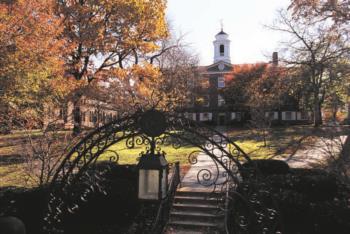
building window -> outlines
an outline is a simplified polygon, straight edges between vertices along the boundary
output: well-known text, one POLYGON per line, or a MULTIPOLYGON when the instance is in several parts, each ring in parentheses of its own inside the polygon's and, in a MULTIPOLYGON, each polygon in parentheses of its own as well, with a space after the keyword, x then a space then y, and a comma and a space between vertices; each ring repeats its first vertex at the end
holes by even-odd
POLYGON ((196 121, 196 113, 184 113, 185 118, 190 119, 196 121))
POLYGON ((222 95, 218 95, 218 106, 221 106, 225 105, 225 100, 222 95))
POLYGON ((82 122, 85 122, 86 120, 86 113, 84 112, 81 113, 82 122))
POLYGON ((234 120, 241 121, 241 112, 232 112, 231 115, 231 119, 234 120))
POLYGON ((237 113, 233 112, 231 114, 231 120, 234 120, 236 116, 236 114, 237 113))
POLYGON ((277 120, 278 118, 278 112, 266 112, 265 115, 265 117, 269 119, 270 120, 277 120))
POLYGON ((224 56, 224 45, 221 44, 220 47, 220 56, 224 56))
POLYGON ((309 118, 309 113, 304 111, 302 112, 300 112, 300 118, 298 119, 303 120, 308 120, 309 118))
POLYGON ((224 88, 225 86, 225 81, 224 77, 218 77, 218 88, 224 88))
POLYGON ((241 112, 236 112, 236 120, 241 121, 241 112))
POLYGON ((285 120, 292 120, 292 112, 285 112, 285 120))
POLYGON ((200 121, 211 121, 212 119, 212 113, 200 113, 200 121))

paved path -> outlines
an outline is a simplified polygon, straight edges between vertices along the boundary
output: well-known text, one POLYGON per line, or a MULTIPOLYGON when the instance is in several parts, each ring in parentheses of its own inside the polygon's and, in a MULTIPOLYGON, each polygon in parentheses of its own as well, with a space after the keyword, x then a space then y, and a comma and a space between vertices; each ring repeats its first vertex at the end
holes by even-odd
POLYGON ((200 153, 197 157, 197 163, 193 164, 182 180, 181 185, 182 186, 181 190, 209 191, 213 191, 215 188, 212 184, 216 182, 216 184, 225 181, 226 177, 223 176, 225 171, 223 167, 215 163, 211 157, 204 153, 200 153), (199 184, 198 177, 201 182, 199 184))
MULTIPOLYGON (((217 190, 221 189, 221 186, 215 187, 214 184, 220 184, 226 180, 225 169, 218 163, 207 154, 203 152, 198 154, 196 163, 192 165, 188 172, 186 174, 181 182, 181 190, 202 191, 210 191, 217 190)), ((212 149, 208 151, 212 152, 216 157, 222 156, 222 152, 217 148, 212 149)), ((215 137, 219 137, 214 135, 213 139, 215 140, 215 137)))
MULTIPOLYGON (((276 157, 275 159, 285 160, 289 165, 290 167, 295 168, 297 167, 302 168, 310 168, 319 166, 327 162, 327 160, 331 157, 337 156, 341 150, 347 136, 342 136, 338 138, 333 140, 327 139, 322 138, 306 149, 299 150, 294 154, 288 158, 276 157)), ((197 157, 197 163, 191 166, 191 167, 184 177, 181 184, 183 190, 213 190, 215 186, 202 186, 212 183, 218 176, 218 181, 216 182, 221 182, 225 180, 223 176, 225 170, 220 166, 217 169, 217 166, 211 157, 204 153, 200 153, 197 157), (203 183, 202 185, 198 181, 198 176, 203 183), (209 170, 211 173, 211 177, 204 177, 210 175, 209 170)), ((220 156, 221 152, 217 149, 214 149, 214 155, 220 156)))
MULTIPOLYGON (((225 170, 214 162, 212 158, 205 153, 200 153, 197 157, 197 163, 193 164, 182 180, 180 191, 200 191, 211 192, 215 189, 220 192, 221 186, 216 187, 212 186, 205 186, 198 182, 198 176, 200 177, 200 181, 207 185, 215 181, 218 176, 217 184, 227 179, 223 175, 225 170), (205 172, 208 176, 211 172, 211 177, 205 177, 205 172)), ((293 155, 288 158, 275 158, 278 159, 286 160, 290 167, 311 168, 326 162, 330 157, 338 155, 342 148, 342 146, 348 136, 342 136, 335 140, 323 139, 318 140, 314 145, 307 149, 299 150, 293 155)), ((186 234, 201 234, 206 233, 201 231, 195 232, 187 232, 183 230, 175 230, 167 233, 186 234)), ((214 148, 213 153, 218 156, 221 154, 220 150, 214 148)))
POLYGON ((341 136, 332 140, 324 138, 317 140, 312 146, 308 146, 307 149, 303 149, 299 150, 294 154, 287 158, 283 157, 277 157, 273 159, 285 160, 289 165, 290 167, 295 168, 312 168, 324 165, 328 162, 326 161, 332 158, 330 157, 337 157, 341 151, 346 140, 347 136, 341 136))

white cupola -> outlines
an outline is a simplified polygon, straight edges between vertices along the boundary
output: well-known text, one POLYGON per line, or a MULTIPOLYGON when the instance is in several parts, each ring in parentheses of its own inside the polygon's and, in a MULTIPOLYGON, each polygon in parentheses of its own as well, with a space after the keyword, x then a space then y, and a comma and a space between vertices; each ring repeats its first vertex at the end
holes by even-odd
POLYGON ((221 61, 228 62, 226 63, 231 63, 230 56, 230 41, 228 38, 228 34, 223 31, 223 29, 221 29, 221 31, 215 36, 216 40, 214 42, 213 40, 214 48, 214 63, 221 61))

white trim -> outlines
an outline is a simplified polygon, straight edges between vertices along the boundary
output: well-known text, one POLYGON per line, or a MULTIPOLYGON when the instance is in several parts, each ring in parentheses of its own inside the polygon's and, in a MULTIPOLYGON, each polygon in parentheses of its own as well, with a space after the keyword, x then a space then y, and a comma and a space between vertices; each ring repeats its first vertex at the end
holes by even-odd
POLYGON ((296 119, 297 115, 296 117, 296 112, 294 111, 285 111, 283 112, 282 113, 282 120, 289 121, 294 121, 298 119, 296 119), (285 114, 290 113, 290 119, 285 118, 288 116, 285 114))
POLYGON ((200 113, 200 117, 199 120, 202 121, 211 121, 212 119, 212 113, 206 112, 202 113, 200 113))
POLYGON ((265 111, 265 116, 266 118, 270 117, 270 114, 273 113, 273 115, 271 119, 272 120, 278 120, 278 112, 274 111, 267 111, 266 113, 265 111))
POLYGON ((222 95, 218 94, 218 106, 220 107, 225 105, 225 103, 226 105, 225 100, 222 95))
POLYGON ((221 76, 220 75, 217 79, 217 87, 220 88, 225 88, 225 84, 226 86, 225 81, 225 77, 221 76), (223 84, 221 86, 218 84, 223 84))
POLYGON ((299 112, 301 111, 297 112, 297 120, 309 120, 310 118, 310 112, 299 112), (303 116, 306 118, 302 118, 302 113, 306 115, 307 116, 303 116))
POLYGON ((235 112, 231 112, 231 120, 234 120, 236 117, 236 113, 235 112))

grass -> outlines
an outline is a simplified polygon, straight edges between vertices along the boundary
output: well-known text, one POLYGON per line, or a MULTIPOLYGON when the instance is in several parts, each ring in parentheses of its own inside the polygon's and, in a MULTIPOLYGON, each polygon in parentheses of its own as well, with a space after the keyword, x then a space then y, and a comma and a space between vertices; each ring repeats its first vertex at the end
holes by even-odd
MULTIPOLYGON (((255 159, 262 159, 272 157, 275 153, 275 149, 271 147, 265 147, 263 142, 261 141, 248 140, 244 141, 239 141, 235 143, 246 153, 252 158, 255 159)), ((267 145, 269 145, 269 142, 267 142, 267 145)))
MULTIPOLYGON (((308 126, 294 126, 290 127, 286 127, 272 128, 268 136, 267 143, 267 147, 264 147, 262 139, 257 137, 257 133, 249 129, 232 129, 227 131, 227 135, 252 158, 256 159, 269 158, 276 156, 284 156, 286 157, 297 150, 310 145, 320 136, 324 137, 330 134, 328 129, 320 131, 308 126)), ((21 137, 25 138, 27 133, 23 132, 16 132, 8 136, 0 135, 0 143, 10 143, 8 144, 0 144, 0 173, 0 187, 11 186, 28 186, 25 180, 24 165, 20 162, 8 163, 8 159, 12 157, 17 159, 23 156, 23 150, 20 141, 16 140, 21 137)), ((117 152, 119 157, 118 164, 136 164, 141 152, 146 152, 145 146, 136 146, 132 149, 126 148, 126 142, 123 141, 113 145, 100 156, 99 160, 109 160, 117 152)), ((166 152, 166 157, 169 163, 179 161, 182 167, 189 167, 188 156, 193 152, 199 149, 195 147, 186 146, 176 149, 168 145, 162 145, 161 150, 166 152)), ((41 135, 40 131, 34 131, 33 135, 41 135)))
POLYGON ((243 151, 247 153, 251 158, 257 159, 261 159, 272 158, 278 156, 286 157, 297 150, 303 148, 307 145, 312 145, 319 136, 322 135, 322 132, 316 131, 313 127, 309 126, 292 126, 290 127, 274 127, 270 129, 266 140, 266 147, 264 144, 262 137, 260 137, 258 132, 247 128, 233 129, 229 130, 227 133, 230 139, 234 141, 237 145, 241 147, 243 151))
POLYGON ((32 187, 26 182, 25 177, 26 177, 23 169, 23 165, 21 164, 14 164, 12 165, 0 166, 0 188, 3 187, 32 187))
POLYGON ((0 134, 0 140, 12 139, 17 138, 24 138, 30 136, 39 136, 43 134, 42 130, 18 130, 14 131, 10 134, 0 134))
MULTIPOLYGON (((144 145, 140 146, 136 146, 131 149, 126 147, 126 141, 122 141, 116 144, 115 144, 108 148, 106 152, 105 152, 100 156, 99 160, 109 160, 110 157, 116 156, 114 152, 118 153, 119 157, 118 164, 136 164, 141 152, 146 152, 146 146, 144 145)), ((187 165, 189 164, 188 160, 188 156, 194 151, 198 150, 198 147, 185 146, 175 149, 174 147, 166 145, 162 145, 161 148, 162 151, 166 152, 166 158, 169 163, 173 163, 179 161, 181 165, 187 165)))
MULTIPOLYGON (((25 164, 21 163, 14 164, 10 164, 6 164, 0 165, 0 188, 9 186, 26 187, 32 187, 32 184, 29 183, 24 169, 25 164)), ((117 152, 119 157, 118 164, 137 164, 140 153, 146 151, 145 145, 140 146, 136 146, 131 149, 126 147, 126 142, 125 140, 111 146, 100 156, 98 160, 101 161, 110 160, 110 157, 116 156, 115 152, 117 152)), ((167 145, 162 145, 161 148, 162 151, 166 152, 166 158, 169 163, 173 163, 179 161, 181 166, 189 166, 188 156, 194 151, 199 150, 196 147, 184 146, 177 149, 171 146, 167 145)), ((20 153, 20 146, 14 145, 15 146, 1 147, 0 150, 0 155, 4 162, 4 157, 8 157, 14 153, 20 153)))

